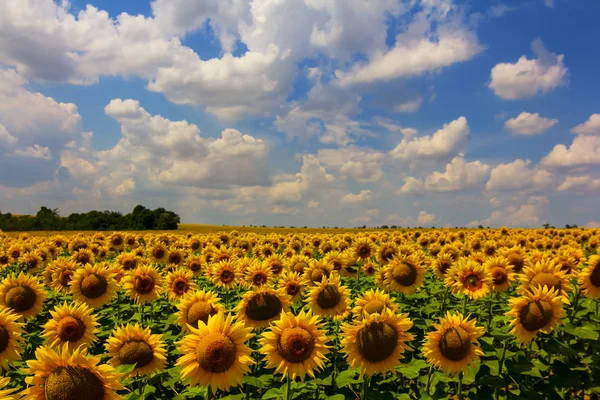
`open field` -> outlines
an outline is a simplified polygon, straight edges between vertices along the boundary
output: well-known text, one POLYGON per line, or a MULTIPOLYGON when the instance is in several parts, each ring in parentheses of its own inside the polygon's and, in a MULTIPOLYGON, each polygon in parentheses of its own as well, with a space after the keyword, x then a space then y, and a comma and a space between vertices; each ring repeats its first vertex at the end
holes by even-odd
POLYGON ((41 232, 0 234, 0 370, 0 399, 11 399, 11 392, 24 394, 26 399, 181 399, 204 398, 241 399, 439 399, 451 397, 468 399, 567 399, 596 398, 600 392, 599 334, 600 258, 596 253, 600 240, 599 229, 398 230, 345 230, 250 228, 183 224, 177 232, 41 232))

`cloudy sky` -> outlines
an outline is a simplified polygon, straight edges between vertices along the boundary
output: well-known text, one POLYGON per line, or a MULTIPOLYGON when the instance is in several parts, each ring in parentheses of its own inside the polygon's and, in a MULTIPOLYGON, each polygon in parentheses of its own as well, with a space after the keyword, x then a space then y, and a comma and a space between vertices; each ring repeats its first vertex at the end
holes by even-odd
POLYGON ((31 214, 43 205, 59 208, 62 215, 94 209, 128 211, 137 204, 173 209, 188 223, 347 226, 394 224, 406 226, 490 226, 600 225, 600 99, 599 2, 595 0, 458 1, 444 0, 72 0, 1 0, 0 5, 0 211, 31 214))

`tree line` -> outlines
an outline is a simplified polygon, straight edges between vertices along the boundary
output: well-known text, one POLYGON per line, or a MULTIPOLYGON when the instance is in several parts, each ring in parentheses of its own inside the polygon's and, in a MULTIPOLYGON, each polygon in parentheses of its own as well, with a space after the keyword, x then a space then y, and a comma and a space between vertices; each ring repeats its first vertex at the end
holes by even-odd
POLYGON ((159 208, 152 210, 138 204, 132 212, 124 215, 120 212, 92 210, 86 213, 73 213, 66 217, 60 217, 58 209, 43 207, 34 215, 16 215, 0 212, 0 230, 4 231, 73 230, 176 230, 180 221, 179 215, 163 208, 159 208))

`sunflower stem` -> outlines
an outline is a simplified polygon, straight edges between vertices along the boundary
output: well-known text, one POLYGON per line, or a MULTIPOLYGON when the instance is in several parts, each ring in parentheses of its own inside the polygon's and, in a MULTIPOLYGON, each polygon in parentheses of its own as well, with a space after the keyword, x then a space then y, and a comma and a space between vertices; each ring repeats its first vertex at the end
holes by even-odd
POLYGON ((446 287, 446 291, 445 289, 442 305, 441 310, 441 316, 445 315, 444 314, 446 309, 446 305, 449 291, 449 287, 446 287))
POLYGON ((362 400, 367 400, 369 385, 369 378, 365 375, 363 380, 362 389, 362 400))
POLYGON ((465 315, 466 311, 467 304, 468 298, 465 294, 463 301, 462 312, 463 316, 465 315))
POLYGON ((359 290, 360 277, 361 263, 359 263, 361 262, 357 263, 357 272, 355 284, 355 291, 358 292, 359 290))
POLYGON ((573 323, 575 316, 577 312, 578 304, 580 295, 580 291, 578 288, 576 291, 573 308, 569 320, 571 324, 573 323))
POLYGON ((287 380, 286 395, 286 399, 289 400, 291 399, 291 379, 289 374, 287 374, 287 380))
POLYGON ((120 295, 120 291, 117 291, 117 301, 116 308, 117 316, 117 320, 115 324, 116 325, 119 321, 120 323, 120 300, 121 302, 120 295))
POLYGON ((459 400, 462 400, 463 398, 462 392, 463 380, 463 373, 461 372, 459 373, 458 382, 458 387, 457 396, 459 400))
POLYGON ((426 388, 426 393, 429 397, 430 395, 431 377, 432 377, 433 371, 433 366, 430 366, 430 368, 428 374, 426 388))
POLYGON ((492 311, 494 300, 492 299, 491 298, 489 302, 488 313, 488 318, 486 331, 489 332, 490 330, 491 325, 492 321, 492 311))
MULTIPOLYGON (((498 366, 498 376, 501 376, 505 358, 508 345, 509 341, 508 337, 504 342, 503 350, 498 366)), ((498 384, 495 389, 494 398, 497 399, 499 398, 499 391, 500 387, 498 384)))

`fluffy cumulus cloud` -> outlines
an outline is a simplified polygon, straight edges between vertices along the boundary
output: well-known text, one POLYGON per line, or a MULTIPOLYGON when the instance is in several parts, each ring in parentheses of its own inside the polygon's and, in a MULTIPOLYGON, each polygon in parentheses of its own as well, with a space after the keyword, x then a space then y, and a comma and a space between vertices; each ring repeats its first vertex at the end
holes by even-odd
POLYGON ((600 135, 600 114, 592 114, 588 120, 578 125, 571 129, 571 133, 575 134, 586 135, 600 135))
POLYGON ((403 216, 396 214, 391 214, 386 217, 385 222, 390 225, 407 226, 430 226, 438 222, 438 218, 434 215, 423 210, 422 209, 416 217, 410 216, 403 216))
POLYGON ((500 63, 493 67, 491 71, 491 79, 489 86, 494 92, 498 96, 504 99, 515 99, 531 97, 535 96, 539 93, 546 93, 565 83, 568 76, 568 70, 564 63, 564 55, 558 55, 547 50, 544 46, 542 40, 539 38, 532 42, 532 48, 535 58, 529 59, 525 56, 521 56, 516 63, 500 63))
POLYGON ((341 198, 340 202, 344 204, 358 204, 363 203, 368 201, 372 199, 372 194, 371 190, 362 190, 357 194, 349 193, 345 195, 341 198))
POLYGON ((468 162, 465 160, 463 154, 459 154, 451 162, 447 164, 444 172, 434 171, 423 180, 412 177, 405 178, 405 184, 400 188, 400 193, 413 193, 417 194, 430 193, 442 193, 457 192, 461 190, 476 187, 482 184, 488 176, 489 166, 478 161, 468 162))
POLYGON ((502 192, 535 191, 540 190, 551 186, 553 182, 553 177, 551 173, 543 168, 535 167, 531 168, 531 160, 518 159, 514 161, 506 164, 500 164, 491 170, 490 177, 486 185, 487 192, 502 192))
POLYGON ((368 148, 350 147, 335 149, 320 149, 317 154, 319 161, 327 167, 338 172, 344 178, 351 178, 361 183, 376 182, 384 179, 384 173, 382 168, 385 157, 384 153, 368 148))
POLYGON ((594 136, 578 135, 573 140, 570 146, 559 144, 555 145, 551 152, 540 161, 541 165, 548 168, 565 168, 591 166, 600 164, 600 136, 594 136))
POLYGON ((480 225, 496 227, 505 226, 513 227, 530 226, 540 226, 544 221, 544 217, 549 201, 547 197, 543 196, 531 196, 523 204, 511 204, 501 208, 492 211, 489 217, 484 219, 470 221, 467 226, 475 227, 480 225))
POLYGON ((591 177, 587 175, 583 176, 566 176, 561 184, 557 188, 558 191, 565 192, 581 192, 596 191, 600 190, 600 179, 591 177))
POLYGON ((558 123, 558 119, 552 119, 540 116, 539 113, 522 112, 517 117, 507 120, 504 125, 505 129, 510 130, 513 134, 522 135, 535 135, 540 134, 549 129, 558 123))

